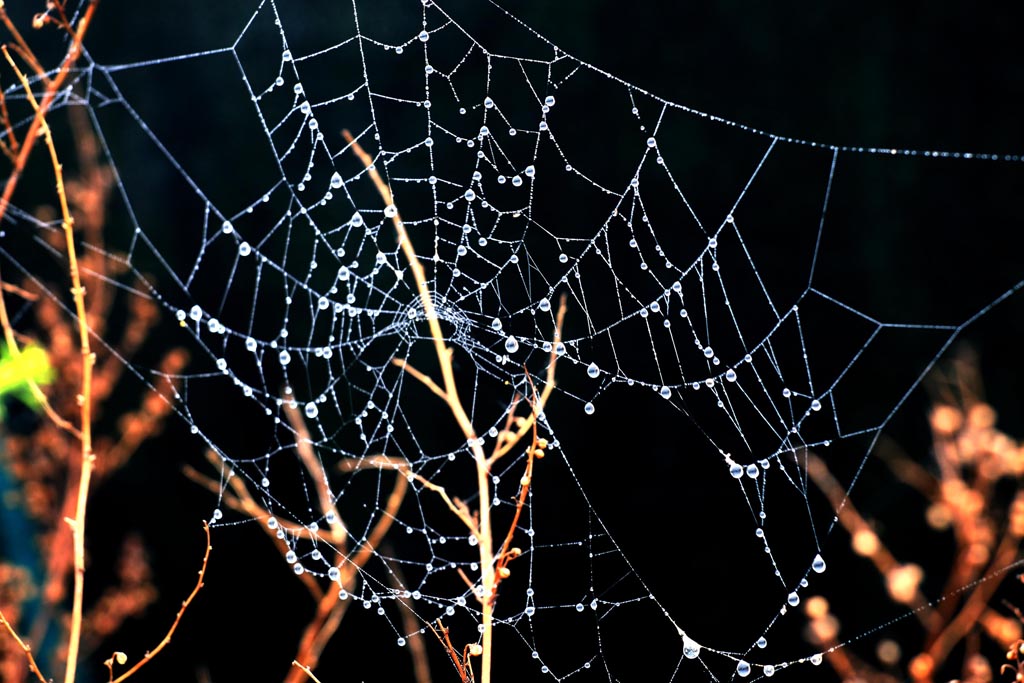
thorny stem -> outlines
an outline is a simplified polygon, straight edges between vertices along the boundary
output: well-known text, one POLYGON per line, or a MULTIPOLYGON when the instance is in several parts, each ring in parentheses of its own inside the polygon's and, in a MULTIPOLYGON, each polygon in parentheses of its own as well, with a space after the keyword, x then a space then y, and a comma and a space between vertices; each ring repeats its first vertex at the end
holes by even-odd
MULTIPOLYGON (((449 499, 443 488, 432 484, 428 487, 442 495, 448 505, 470 528, 476 537, 479 550, 481 576, 478 597, 481 604, 481 683, 490 683, 493 652, 493 616, 497 586, 501 579, 497 572, 491 518, 492 497, 490 487, 490 465, 515 445, 534 423, 553 387, 554 353, 549 368, 548 383, 539 401, 533 407, 531 415, 523 421, 517 433, 512 435, 503 448, 496 446, 491 458, 487 458, 457 391, 452 362, 452 350, 448 347, 436 313, 425 271, 394 203, 391 191, 374 165, 373 159, 346 129, 342 134, 349 146, 362 163, 389 211, 400 247, 412 273, 430 330, 443 381, 443 389, 423 373, 415 370, 404 360, 396 359, 395 364, 414 376, 445 401, 464 435, 476 466, 479 507, 479 521, 474 521, 464 504, 449 499)), ((564 296, 555 333, 559 338, 565 309, 564 296)), ((524 502, 526 483, 517 504, 517 516, 524 502)), ((533 446, 530 446, 528 473, 532 464, 533 446)), ((464 679, 467 673, 459 666, 464 679)))

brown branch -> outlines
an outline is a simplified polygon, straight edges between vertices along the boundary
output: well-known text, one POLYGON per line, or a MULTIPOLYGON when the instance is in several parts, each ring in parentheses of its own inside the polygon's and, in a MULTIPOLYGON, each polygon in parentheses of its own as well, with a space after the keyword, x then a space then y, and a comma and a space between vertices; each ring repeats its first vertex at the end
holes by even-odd
POLYGON ((84 11, 60 66, 54 78, 49 81, 34 116, 24 136, 23 141, 13 168, 0 195, 0 222, 4 218, 11 199, 23 172, 29 156, 40 133, 45 117, 64 83, 81 54, 82 43, 96 10, 99 0, 91 0, 84 11))
POLYGON ((212 549, 209 525, 204 521, 204 528, 206 543, 202 564, 198 574, 197 582, 188 596, 183 602, 171 626, 163 638, 153 650, 149 651, 133 666, 115 679, 112 683, 121 683, 133 675, 168 645, 184 614, 196 596, 204 585, 204 580, 210 554, 212 549))
POLYGON ((48 683, 46 679, 41 672, 35 660, 29 645, 25 643, 0 609, 0 623, 4 626, 15 641, 25 654, 30 671, 35 674, 41 683, 48 683))

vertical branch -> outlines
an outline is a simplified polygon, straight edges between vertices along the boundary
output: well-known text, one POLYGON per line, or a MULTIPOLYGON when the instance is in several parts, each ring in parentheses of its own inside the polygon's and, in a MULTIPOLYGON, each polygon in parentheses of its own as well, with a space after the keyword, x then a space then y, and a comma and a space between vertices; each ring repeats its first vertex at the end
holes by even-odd
MULTIPOLYGON (((492 498, 490 486, 490 465, 517 442, 534 423, 553 387, 553 361, 549 368, 548 386, 513 441, 503 450, 496 449, 491 458, 487 457, 457 391, 452 362, 452 350, 448 347, 436 313, 425 271, 408 235, 389 188, 374 165, 373 159, 345 129, 342 134, 355 155, 360 159, 387 208, 385 213, 391 217, 400 247, 413 275, 428 324, 443 379, 443 389, 427 376, 417 371, 404 361, 396 359, 395 363, 418 379, 445 401, 464 435, 474 460, 476 469, 479 522, 475 525, 467 521, 477 540, 480 562, 480 582, 477 597, 481 604, 481 644, 473 644, 473 654, 481 657, 481 683, 490 683, 493 652, 493 617, 497 587, 503 577, 498 571, 491 519, 492 498)), ((559 338, 565 310, 564 296, 555 333, 559 338)), ((449 505, 461 519, 463 511, 449 501, 449 505)), ((532 472, 532 453, 528 464, 532 472)), ((525 487, 520 498, 525 501, 525 487)), ((444 491, 435 486, 434 490, 444 491)))
MULTIPOLYGON (((91 408, 92 377, 95 357, 91 350, 85 304, 85 291, 82 285, 74 239, 73 223, 66 195, 62 168, 44 111, 33 95, 29 81, 16 64, 5 46, 3 54, 25 89, 28 100, 36 112, 38 127, 48 149, 56 183, 68 256, 73 296, 76 312, 82 368, 81 391, 78 397, 80 406, 81 462, 74 518, 65 520, 72 528, 74 551, 74 588, 65 677, 65 683, 74 683, 81 638, 82 614, 84 590, 84 534, 87 496, 95 459, 92 447, 91 408)), ((30 147, 26 142, 22 152, 30 147)), ((6 208, 6 198, 0 209, 6 208)))

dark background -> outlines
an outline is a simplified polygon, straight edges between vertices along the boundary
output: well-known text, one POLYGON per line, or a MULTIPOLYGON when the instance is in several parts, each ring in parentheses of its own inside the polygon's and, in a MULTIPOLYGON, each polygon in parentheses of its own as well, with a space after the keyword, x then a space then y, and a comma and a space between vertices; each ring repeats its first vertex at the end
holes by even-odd
MULTIPOLYGON (((1022 154, 1022 64, 1017 17, 1000 4, 741 2, 566 1, 508 3, 509 11, 572 55, 671 101, 781 136, 835 145, 1009 154, 1022 154)), ((708 407, 613 387, 598 400, 600 423, 584 420, 579 400, 556 397, 549 411, 573 471, 549 459, 535 489, 537 525, 558 517, 552 535, 579 541, 602 520, 631 564, 620 595, 609 587, 606 599, 619 601, 649 589, 679 624, 704 643, 741 651, 755 640, 784 597, 754 542, 749 512, 705 434, 720 428, 708 407)), ((881 322, 960 325, 1024 276, 1020 255, 1022 163, 936 159, 841 152, 814 284, 881 322)), ((249 524, 216 529, 206 588, 189 611, 170 649, 140 675, 140 680, 280 680, 313 605, 260 531, 249 524)), ((91 500, 92 557, 106 557, 126 531, 141 531, 152 556, 162 600, 107 649, 137 653, 153 646, 191 585, 201 552, 201 523, 215 503, 180 474, 183 462, 202 464, 201 445, 181 420, 172 420, 167 430, 91 500)), ((125 94, 191 173, 223 196, 242 195, 266 160, 258 145, 243 144, 251 112, 238 118, 237 72, 225 61, 207 69, 160 67, 119 76, 125 94), (217 136, 226 126, 238 134, 229 140, 217 136)), ((805 285, 831 152, 781 142, 736 218, 780 302, 790 303, 805 285)), ((950 335, 892 331, 882 333, 845 383, 839 412, 848 430, 890 422, 884 432, 927 463, 927 394, 914 390, 889 422, 891 412, 950 335)), ((220 47, 230 43, 250 11, 247 3, 148 4, 103 2, 87 43, 97 63, 112 64, 220 47)), ((699 214, 721 218, 767 146, 767 138, 676 113, 658 143, 699 214)), ((837 469, 848 477, 867 459, 853 496, 859 507, 884 519, 904 557, 940 571, 952 551, 949 538, 925 535, 910 519, 924 508, 913 495, 888 481, 862 437, 836 447, 837 469)), ((636 167, 638 133, 624 124, 625 91, 595 77, 593 87, 561 92, 553 116, 570 115, 590 172, 614 179, 636 167)), ((147 226, 171 259, 188 259, 176 230, 196 223, 185 202, 178 202, 166 163, 146 164, 150 150, 115 106, 103 123, 147 226)), ((907 618, 878 634, 872 630, 904 612, 882 598, 880 580, 862 560, 849 557, 845 533, 837 530, 824 543, 833 554, 821 590, 843 608, 844 641, 869 634, 850 648, 869 654, 880 636, 896 637, 913 650, 914 624, 907 618)), ((1010 434, 1022 431, 1021 297, 1015 295, 966 328, 958 341, 977 349, 990 400, 1010 434)), ((602 625, 602 658, 618 680, 669 680, 679 654, 678 640, 650 603, 602 625)), ((320 680, 406 680, 408 661, 378 618, 353 607, 321 662, 320 680)), ((824 377, 835 376, 863 343, 870 326, 809 303, 806 328, 824 377)), ((552 618, 538 630, 538 649, 557 672, 582 663, 598 644, 594 628, 552 618)), ((570 605, 587 586, 585 558, 554 554, 536 559, 534 584, 570 605)), ((481 2, 443 3, 473 36, 498 47, 518 46, 518 28, 481 2)), ((386 38, 414 35, 421 5, 397 0, 359 8, 364 34, 386 38)), ((193 397, 192 406, 227 443, 257 443, 262 436, 214 395, 193 397)), ((779 555, 805 565, 809 528, 787 501, 778 503, 774 544, 779 555)), ((285 28, 295 42, 333 43, 329 11, 292 9, 285 28)), ((525 644, 504 640, 498 631, 497 680, 541 678, 525 644)), ((793 619, 769 635, 775 662, 808 655, 793 619)), ((455 680, 438 646, 431 641, 435 680, 455 680)), ((651 214, 671 216, 678 203, 652 196, 651 214)), ((585 384, 568 369, 565 390, 582 397, 585 384)), ((552 222, 572 223, 574 212, 551 204, 552 222)), ((582 317, 570 310, 568 334, 585 334, 582 317)), ((690 242, 666 233, 663 244, 684 253, 690 242)), ((686 662, 676 680, 704 675, 686 662)), ((767 323, 763 311, 749 310, 755 330, 767 323)), ((91 592, 108 569, 98 559, 91 592)), ((813 675, 803 666, 789 678, 813 675)))

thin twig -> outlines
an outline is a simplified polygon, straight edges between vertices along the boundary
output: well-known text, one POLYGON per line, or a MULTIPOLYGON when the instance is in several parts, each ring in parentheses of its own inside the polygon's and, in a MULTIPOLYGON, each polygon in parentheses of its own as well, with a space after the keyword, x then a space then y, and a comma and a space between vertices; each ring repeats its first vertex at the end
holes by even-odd
POLYGON ((296 667, 306 674, 314 683, 321 683, 317 677, 313 674, 309 667, 302 664, 297 661, 293 660, 292 665, 296 667))
POLYGON ((23 641, 12 625, 0 609, 0 622, 7 630, 14 639, 25 654, 31 672, 34 673, 41 683, 48 683, 46 679, 41 672, 35 660, 29 645, 23 641))
POLYGON ((184 614, 196 596, 203 587, 210 554, 212 549, 209 525, 204 521, 204 528, 206 543, 202 564, 198 574, 197 582, 188 596, 183 602, 171 626, 163 638, 154 649, 146 653, 135 665, 115 679, 112 683, 121 683, 133 675, 168 645, 184 614))

